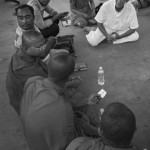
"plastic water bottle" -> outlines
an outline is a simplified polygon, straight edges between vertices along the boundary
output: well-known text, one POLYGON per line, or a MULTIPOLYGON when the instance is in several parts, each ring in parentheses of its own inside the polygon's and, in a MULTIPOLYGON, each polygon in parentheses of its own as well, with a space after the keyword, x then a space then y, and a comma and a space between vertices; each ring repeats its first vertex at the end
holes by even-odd
POLYGON ((105 80, 104 79, 104 71, 102 67, 99 67, 98 74, 98 84, 100 85, 104 85, 105 80))

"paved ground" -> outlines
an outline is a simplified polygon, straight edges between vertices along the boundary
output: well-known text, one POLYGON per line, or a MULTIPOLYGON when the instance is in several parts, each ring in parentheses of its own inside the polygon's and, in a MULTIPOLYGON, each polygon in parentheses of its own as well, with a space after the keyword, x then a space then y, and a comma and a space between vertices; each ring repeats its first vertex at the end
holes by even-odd
MULTIPOLYGON (((71 27, 63 28, 60 34, 75 34, 75 42, 76 54, 78 55, 77 62, 86 62, 88 66, 88 71, 78 72, 77 74, 81 76, 84 80, 84 84, 80 89, 87 95, 89 93, 96 92, 103 88, 107 91, 108 95, 104 99, 102 103, 102 107, 104 107, 111 102, 116 101, 122 102, 128 106, 134 112, 137 119, 137 130, 133 142, 140 150, 145 148, 150 149, 150 92, 150 32, 149 34, 150 26, 150 8, 148 8, 139 12, 139 21, 140 27, 138 31, 140 35, 140 40, 134 43, 130 43, 115 45, 103 43, 97 47, 91 47, 87 42, 85 38, 85 32, 80 29, 71 27), (105 73, 105 85, 101 87, 97 85, 97 71, 99 66, 103 66, 105 73)), ((0 89, 0 150, 28 150, 27 144, 25 140, 22 132, 21 125, 19 118, 12 108, 10 107, 7 94, 5 88, 5 79, 7 71, 10 58, 15 51, 13 47, 13 43, 14 33, 16 25, 16 18, 12 15, 14 11, 15 5, 12 3, 4 3, 2 0, 0 3, 0 47, 0 82, 1 80, 0 89)), ((58 10, 64 11, 69 10, 68 4, 68 0, 52 0, 52 5, 58 10)), ((23 3, 27 2, 24 0, 23 3)))

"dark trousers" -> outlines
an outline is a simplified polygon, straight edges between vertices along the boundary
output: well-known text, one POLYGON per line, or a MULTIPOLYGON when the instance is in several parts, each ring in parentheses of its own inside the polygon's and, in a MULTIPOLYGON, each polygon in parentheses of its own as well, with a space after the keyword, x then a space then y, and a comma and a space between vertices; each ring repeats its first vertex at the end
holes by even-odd
MULTIPOLYGON (((41 29, 39 28, 44 38, 47 38, 51 36, 57 36, 59 32, 59 24, 58 26, 59 20, 56 20, 52 25, 44 29, 41 29)), ((45 20, 52 18, 52 16, 49 16, 44 18, 42 19, 45 20)))

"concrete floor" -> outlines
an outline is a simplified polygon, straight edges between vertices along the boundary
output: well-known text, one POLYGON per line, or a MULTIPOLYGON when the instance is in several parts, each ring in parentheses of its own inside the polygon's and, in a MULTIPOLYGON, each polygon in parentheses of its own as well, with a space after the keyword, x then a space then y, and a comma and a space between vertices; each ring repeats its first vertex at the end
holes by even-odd
MULTIPOLYGON (((137 130, 134 137, 133 142, 139 150, 145 148, 150 149, 150 90, 150 32, 149 34, 150 26, 150 8, 145 9, 140 11, 138 16, 140 28, 138 30, 140 37, 139 41, 132 43, 128 43, 124 44, 116 45, 109 44, 104 42, 97 47, 91 47, 87 42, 85 38, 85 32, 80 29, 73 27, 61 27, 61 31, 60 34, 75 34, 75 44, 76 54, 78 55, 77 62, 86 62, 88 66, 88 70, 86 71, 77 72, 76 74, 81 76, 84 81, 84 83, 80 90, 87 95, 90 93, 97 92, 102 88, 107 91, 107 96, 103 99, 102 103, 102 107, 104 107, 110 103, 114 101, 118 101, 123 103, 127 105, 134 113, 136 117, 137 121, 137 130), (97 71, 99 66, 102 66, 105 72, 105 85, 101 87, 97 85, 97 71)), ((28 150, 28 147, 22 132, 21 124, 19 118, 12 108, 9 104, 8 97, 5 88, 5 80, 9 62, 12 55, 15 51, 14 49, 13 42, 14 34, 16 26, 16 18, 12 15, 16 6, 12 3, 5 3, 2 1, 0 1, 0 46, 0 82, 1 80, 0 89, 0 150, 28 150)), ((52 0, 52 4, 58 11, 60 10, 64 11, 69 10, 68 4, 68 0, 52 0)), ((23 0, 20 2, 24 3, 27 1, 23 0)))

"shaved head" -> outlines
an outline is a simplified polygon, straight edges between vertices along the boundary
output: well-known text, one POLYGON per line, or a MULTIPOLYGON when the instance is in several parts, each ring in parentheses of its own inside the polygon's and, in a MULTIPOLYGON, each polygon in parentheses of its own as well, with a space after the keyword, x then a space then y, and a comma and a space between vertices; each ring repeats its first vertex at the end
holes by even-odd
POLYGON ((38 47, 36 48, 40 47, 44 42, 45 44, 45 40, 41 33, 38 32, 34 30, 28 30, 24 32, 22 38, 22 43, 23 47, 38 47))
POLYGON ((75 65, 74 59, 69 53, 63 52, 62 52, 52 55, 49 61, 48 66, 48 76, 52 78, 53 78, 58 81, 61 80, 68 79, 69 76, 73 73, 75 65))
POLYGON ((101 128, 103 136, 104 137, 110 142, 110 141, 117 146, 126 145, 126 146, 130 144, 131 141, 135 131, 136 127, 136 119, 132 111, 123 104, 118 102, 114 102, 107 106, 103 114, 102 113, 101 122, 101 128))

